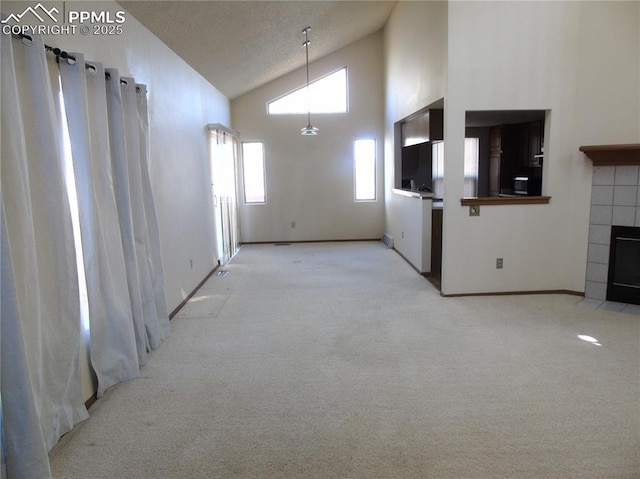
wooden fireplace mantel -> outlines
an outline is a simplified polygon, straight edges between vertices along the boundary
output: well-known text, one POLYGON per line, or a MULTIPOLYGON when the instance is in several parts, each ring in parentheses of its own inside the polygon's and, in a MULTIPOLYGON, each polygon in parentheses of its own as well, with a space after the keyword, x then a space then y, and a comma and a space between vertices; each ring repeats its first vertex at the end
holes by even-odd
POLYGON ((640 165, 640 143, 638 144, 599 145, 585 146, 579 147, 579 150, 592 160, 594 166, 630 165, 640 165))

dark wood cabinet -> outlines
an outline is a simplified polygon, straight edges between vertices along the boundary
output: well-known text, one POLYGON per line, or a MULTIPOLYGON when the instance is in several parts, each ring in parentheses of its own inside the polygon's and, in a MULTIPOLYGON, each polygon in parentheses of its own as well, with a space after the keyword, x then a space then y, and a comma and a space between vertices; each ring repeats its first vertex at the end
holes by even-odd
POLYGON ((427 142, 439 141, 443 140, 443 109, 427 109, 405 120, 401 124, 401 146, 405 147, 427 142))
POLYGON ((500 193, 505 194, 512 193, 514 177, 519 175, 520 169, 518 159, 519 148, 518 137, 519 125, 515 124, 510 124, 502 126, 502 149, 500 175, 500 193))
POLYGON ((526 165, 530 167, 540 166, 541 164, 543 149, 543 123, 538 121, 536 122, 527 123, 528 143, 527 161, 526 165))
POLYGON ((490 134, 489 171, 489 196, 498 196, 500 192, 500 176, 502 147, 502 126, 491 127, 490 134))
POLYGON ((518 150, 517 157, 518 164, 522 167, 527 167, 529 163, 530 145, 530 131, 529 124, 525 123, 517 126, 517 146, 518 150))
POLYGON ((433 190, 432 142, 443 140, 443 109, 425 109, 413 115, 399 124, 399 129, 401 144, 401 155, 400 168, 401 178, 398 187, 408 189, 433 190))
POLYGON ((526 167, 535 167, 540 165, 543 145, 543 123, 539 121, 523 123, 517 125, 518 131, 518 160, 521 166, 526 167))
POLYGON ((433 208, 432 213, 432 225, 431 248, 431 274, 441 274, 442 264, 442 240, 443 218, 443 208, 433 208))
POLYGON ((544 123, 540 121, 533 122, 499 125, 491 128, 490 133, 489 168, 489 196, 496 196, 503 194, 514 194, 514 177, 529 177, 529 188, 528 195, 541 195, 543 137, 544 123))

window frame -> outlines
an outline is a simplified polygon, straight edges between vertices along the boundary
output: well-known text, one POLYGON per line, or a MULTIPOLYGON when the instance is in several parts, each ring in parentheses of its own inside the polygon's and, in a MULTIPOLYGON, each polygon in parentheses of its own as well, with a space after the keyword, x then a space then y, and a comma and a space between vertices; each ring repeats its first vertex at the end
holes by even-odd
POLYGON ((432 155, 432 190, 435 200, 440 200, 444 199, 445 191, 445 186, 444 179, 445 175, 444 170, 445 170, 444 157, 444 140, 437 140, 432 142, 431 141, 432 155))
POLYGON ((354 202, 359 203, 370 203, 378 201, 378 182, 377 161, 378 157, 377 150, 377 139, 374 137, 361 137, 353 139, 353 188, 354 202), (360 141, 368 141, 373 142, 373 198, 358 198, 358 158, 356 152, 356 144, 360 141))
MULTIPOLYGON (((311 108, 310 113, 316 115, 339 114, 345 114, 349 112, 349 76, 348 67, 345 65, 327 73, 309 82, 310 87, 315 83, 319 82, 326 78, 343 70, 345 71, 345 111, 340 111, 329 112, 315 111, 311 108)), ((290 95, 307 88, 307 84, 303 84, 273 99, 266 102, 266 112, 268 116, 306 115, 309 111, 309 106, 305 104, 304 111, 296 112, 290 112, 274 113, 270 112, 270 105, 290 95)))
POLYGON ((463 197, 477 197, 478 190, 479 170, 480 165, 479 162, 479 152, 480 138, 477 136, 467 136, 464 140, 465 142, 463 168, 463 197), (475 160, 474 170, 472 173, 470 166, 467 161, 469 158, 469 148, 472 143, 475 150, 475 160), (473 189, 473 194, 467 194, 469 189, 473 189))
POLYGON ((243 205, 263 205, 267 204, 267 195, 266 172, 266 158, 264 145, 264 141, 258 140, 254 140, 250 141, 241 141, 241 151, 242 155, 241 159, 242 173, 242 183, 243 205), (263 201, 248 201, 247 198, 246 164, 245 149, 245 144, 260 144, 262 152, 262 169, 263 201))

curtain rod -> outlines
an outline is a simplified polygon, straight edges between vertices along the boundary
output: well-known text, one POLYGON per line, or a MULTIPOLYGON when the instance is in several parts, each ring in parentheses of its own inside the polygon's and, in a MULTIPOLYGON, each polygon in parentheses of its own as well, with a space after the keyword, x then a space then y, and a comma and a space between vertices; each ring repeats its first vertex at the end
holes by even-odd
MULTIPOLYGON (((49 51, 55 54, 57 58, 61 58, 70 60, 74 62, 76 61, 76 58, 68 53, 56 47, 52 47, 44 43, 44 47, 46 51, 49 51)), ((22 39, 26 39, 32 42, 33 38, 26 34, 20 33, 16 33, 13 35, 22 39)))
MULTIPOLYGON (((62 58, 69 61, 75 62, 77 61, 75 57, 67 52, 60 49, 56 47, 52 47, 44 43, 44 47, 46 51, 50 51, 56 55, 57 59, 62 58)), ((17 33, 12 34, 17 37, 22 39, 26 39, 32 42, 33 38, 27 34, 17 33)), ((111 76, 109 72, 105 72, 105 76, 108 80, 111 76)), ((127 84, 127 80, 120 79, 120 84, 127 84)), ((136 86, 136 92, 140 88, 136 86)), ((91 67, 95 70, 95 68, 90 65, 88 66, 91 67)))
POLYGON ((210 131, 219 130, 229 134, 232 136, 239 138, 240 137, 240 133, 226 126, 219 123, 214 123, 216 124, 207 124, 207 127, 210 131))

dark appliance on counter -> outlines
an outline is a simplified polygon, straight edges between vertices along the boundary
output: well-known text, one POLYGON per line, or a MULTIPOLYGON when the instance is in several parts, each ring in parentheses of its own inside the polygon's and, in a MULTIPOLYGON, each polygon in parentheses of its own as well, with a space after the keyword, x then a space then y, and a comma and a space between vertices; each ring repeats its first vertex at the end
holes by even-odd
POLYGON ((532 168, 530 176, 516 176, 513 180, 513 195, 532 196, 540 196, 542 188, 542 181, 540 168, 532 168))
POLYGON ((513 185, 513 191, 515 195, 529 195, 528 191, 529 177, 523 176, 518 176, 514 178, 513 185))

